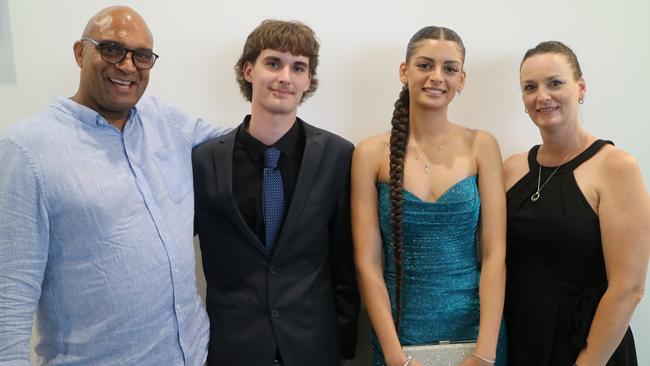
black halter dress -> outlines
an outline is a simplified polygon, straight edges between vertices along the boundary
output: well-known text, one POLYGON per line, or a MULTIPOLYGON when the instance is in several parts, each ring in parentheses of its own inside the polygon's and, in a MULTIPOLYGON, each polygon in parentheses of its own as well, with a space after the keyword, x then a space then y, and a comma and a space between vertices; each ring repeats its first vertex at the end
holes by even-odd
MULTIPOLYGON (((507 234, 507 285, 505 314, 508 337, 508 359, 510 365, 541 366, 573 365, 581 349, 586 348, 586 339, 599 301, 607 287, 607 280, 601 240, 599 219, 579 188, 573 173, 576 168, 593 156, 610 141, 597 140, 578 156, 559 167, 543 188, 537 201, 533 202, 530 198, 537 190, 540 165, 536 161, 539 145, 532 148, 528 153, 529 172, 507 192, 508 229, 507 234)), ((634 341, 629 327, 622 341, 607 365, 637 365, 634 341)), ((541 166, 541 183, 545 182, 556 168, 541 166)))

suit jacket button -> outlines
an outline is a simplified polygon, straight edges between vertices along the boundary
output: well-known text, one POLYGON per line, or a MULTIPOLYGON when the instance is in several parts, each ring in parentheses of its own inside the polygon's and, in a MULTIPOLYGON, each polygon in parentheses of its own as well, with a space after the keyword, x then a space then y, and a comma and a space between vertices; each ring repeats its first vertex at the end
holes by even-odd
POLYGON ((268 270, 269 275, 274 275, 276 272, 276 268, 274 266, 270 266, 268 270))
POLYGON ((279 312, 277 310, 273 309, 271 312, 271 317, 274 318, 278 318, 279 316, 279 312))

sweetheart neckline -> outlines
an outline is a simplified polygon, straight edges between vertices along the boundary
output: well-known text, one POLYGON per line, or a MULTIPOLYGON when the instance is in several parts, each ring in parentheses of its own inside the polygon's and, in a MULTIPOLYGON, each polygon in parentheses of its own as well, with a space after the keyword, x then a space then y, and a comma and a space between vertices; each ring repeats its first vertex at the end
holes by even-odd
MULTIPOLYGON (((431 204, 435 204, 437 203, 445 196, 455 187, 459 185, 465 181, 471 178, 475 178, 478 176, 476 175, 472 175, 465 177, 453 184, 442 193, 436 200, 432 201, 430 201, 423 199, 416 195, 405 188, 403 188, 404 192, 411 196, 415 198, 420 202, 431 204)), ((381 182, 376 182, 379 184, 389 185, 391 183, 383 181, 381 182)))

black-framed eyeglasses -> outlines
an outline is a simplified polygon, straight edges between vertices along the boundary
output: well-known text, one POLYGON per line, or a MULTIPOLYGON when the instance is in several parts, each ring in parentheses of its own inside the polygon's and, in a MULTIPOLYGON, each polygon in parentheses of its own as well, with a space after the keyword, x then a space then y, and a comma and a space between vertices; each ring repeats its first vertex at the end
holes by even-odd
POLYGON ((159 56, 150 49, 145 48, 133 49, 129 49, 123 46, 122 44, 111 41, 100 41, 87 37, 82 37, 80 41, 87 41, 94 45, 100 52, 102 59, 106 62, 113 64, 119 64, 124 60, 130 51, 133 64, 139 69, 144 70, 151 69, 159 56))

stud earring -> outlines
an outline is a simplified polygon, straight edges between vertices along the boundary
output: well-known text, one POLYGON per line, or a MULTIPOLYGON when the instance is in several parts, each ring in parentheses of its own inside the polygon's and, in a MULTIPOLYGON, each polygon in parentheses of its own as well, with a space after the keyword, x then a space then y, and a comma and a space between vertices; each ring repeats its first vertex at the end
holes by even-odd
POLYGON ((457 94, 460 95, 461 95, 462 89, 458 89, 460 90, 457 90, 457 94))
POLYGON ((583 104, 584 103, 584 99, 583 98, 579 98, 578 102, 580 103, 578 104, 583 104))
POLYGON ((525 107, 525 110, 524 110, 527 115, 528 113, 528 111, 525 107))

